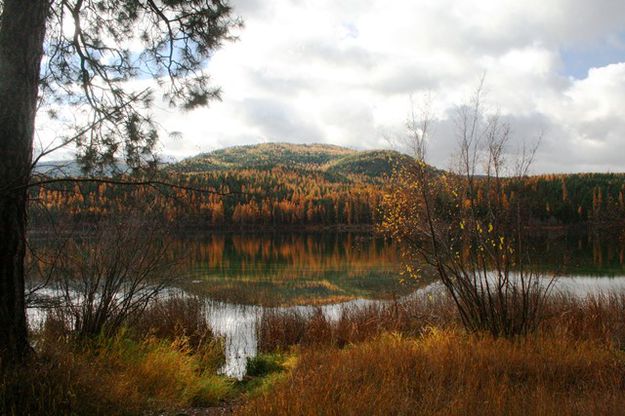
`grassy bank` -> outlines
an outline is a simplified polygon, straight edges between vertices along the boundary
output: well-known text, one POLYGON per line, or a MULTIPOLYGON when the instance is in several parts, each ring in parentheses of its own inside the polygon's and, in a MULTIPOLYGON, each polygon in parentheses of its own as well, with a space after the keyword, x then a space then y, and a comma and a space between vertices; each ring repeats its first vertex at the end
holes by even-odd
POLYGON ((240 382, 216 374, 224 359, 222 342, 210 333, 200 300, 174 299, 156 303, 112 337, 77 340, 61 319, 51 317, 34 336, 36 353, 28 365, 4 375, 0 384, 0 415, 113 415, 196 414, 181 409, 221 406, 242 415, 619 415, 625 404, 625 295, 591 296, 583 299, 561 296, 551 298, 537 332, 510 340, 464 331, 447 296, 439 294, 345 311, 333 320, 323 314, 265 313, 258 328, 260 355, 247 363, 248 376, 240 382))
POLYGON ((190 406, 213 406, 234 395, 234 382, 216 374, 224 359, 222 341, 213 337, 207 325, 199 301, 188 299, 172 299, 157 302, 112 337, 98 337, 91 339, 76 339, 65 321, 50 315, 41 329, 33 334, 35 349, 30 360, 24 366, 7 371, 0 380, 0 415, 135 415, 153 411, 167 411, 190 406))
POLYGON ((429 329, 418 337, 404 337, 397 334, 386 334, 344 349, 332 348, 320 350, 308 349, 302 351, 296 367, 287 378, 276 384, 272 390, 250 401, 239 413, 243 415, 527 415, 611 415, 621 414, 625 401, 623 386, 625 370, 625 355, 619 351, 591 340, 583 341, 564 336, 555 338, 534 336, 512 341, 477 335, 468 335, 458 330, 429 329))
POLYGON ((551 299, 539 330, 534 334, 514 339, 497 339, 485 334, 467 334, 459 325, 447 300, 422 298, 404 305, 397 304, 344 313, 337 321, 329 321, 320 314, 307 318, 293 315, 281 318, 269 316, 261 326, 260 334, 263 350, 296 351, 298 358, 295 368, 269 390, 248 401, 239 411, 240 415, 563 415, 620 415, 625 404, 625 355, 622 351, 625 338, 625 296, 595 296, 579 299, 562 296, 551 299))

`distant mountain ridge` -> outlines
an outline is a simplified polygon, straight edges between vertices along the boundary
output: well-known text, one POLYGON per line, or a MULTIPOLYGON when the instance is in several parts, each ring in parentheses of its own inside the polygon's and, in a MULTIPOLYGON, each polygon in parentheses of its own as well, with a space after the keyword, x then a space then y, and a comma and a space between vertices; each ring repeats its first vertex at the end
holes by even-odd
MULTIPOLYGON (((234 146, 196 155, 177 162, 170 157, 163 162, 162 169, 169 172, 182 174, 205 173, 220 171, 257 170, 264 171, 279 168, 300 171, 314 171, 318 173, 325 173, 328 178, 340 178, 349 175, 363 175, 372 179, 391 176, 394 168, 412 161, 410 157, 393 150, 357 150, 336 145, 324 144, 261 143, 263 144, 234 146)), ((54 177, 77 177, 83 174, 80 165, 74 160, 53 161, 39 162, 35 168, 36 173, 54 177)), ((121 172, 130 172, 124 162, 120 162, 116 168, 121 172)))
POLYGON ((391 175, 394 168, 399 164, 408 163, 411 159, 407 156, 393 150, 356 150, 335 145, 319 144, 261 143, 263 144, 230 147, 188 158, 170 166, 171 170, 182 173, 200 173, 214 171, 256 169, 254 170, 268 170, 280 167, 301 170, 309 170, 327 173, 331 175, 343 176, 353 174, 365 175, 371 178, 377 178, 391 175))

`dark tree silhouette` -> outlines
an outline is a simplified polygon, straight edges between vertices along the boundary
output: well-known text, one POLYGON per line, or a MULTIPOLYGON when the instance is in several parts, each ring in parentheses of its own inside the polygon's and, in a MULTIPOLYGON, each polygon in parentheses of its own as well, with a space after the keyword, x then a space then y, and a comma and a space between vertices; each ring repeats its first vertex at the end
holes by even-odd
POLYGON ((4 365, 20 361, 28 351, 27 332, 24 304, 24 270, 28 193, 33 165, 33 142, 35 119, 38 109, 47 109, 51 118, 58 114, 57 108, 70 108, 76 122, 59 137, 60 145, 74 145, 85 172, 99 173, 121 158, 131 168, 155 166, 156 160, 153 150, 158 138, 158 132, 149 112, 153 98, 151 90, 132 87, 131 79, 156 79, 170 105, 188 109, 206 104, 219 96, 220 91, 212 86, 204 69, 206 61, 224 40, 233 40, 232 31, 241 24, 224 0, 0 0, 0 360, 4 365))

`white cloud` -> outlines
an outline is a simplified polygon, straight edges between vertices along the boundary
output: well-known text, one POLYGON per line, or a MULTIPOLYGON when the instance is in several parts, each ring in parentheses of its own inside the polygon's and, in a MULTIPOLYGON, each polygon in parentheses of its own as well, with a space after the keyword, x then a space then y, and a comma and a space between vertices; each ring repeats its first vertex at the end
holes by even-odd
POLYGON ((555 129, 552 140, 557 140, 558 144, 549 152, 543 151, 544 158, 552 158, 550 163, 555 170, 598 171, 623 171, 623 155, 625 155, 625 120, 621 115, 625 100, 625 62, 600 68, 591 68, 586 79, 572 81, 560 96, 553 96, 542 105, 542 111, 550 120, 555 129))
MULTIPOLYGON (((208 66, 215 83, 223 88, 223 101, 206 108, 183 114, 160 110, 155 112, 166 130, 183 132, 183 141, 163 140, 163 152, 183 156, 228 145, 254 143, 267 140, 299 142, 328 142, 359 148, 375 148, 385 145, 384 134, 400 130, 410 108, 410 95, 417 97, 430 91, 438 114, 447 117, 454 105, 466 101, 486 71, 488 102, 516 122, 515 135, 519 140, 547 130, 536 164, 536 171, 623 170, 621 157, 625 152, 625 123, 620 120, 625 103, 625 62, 593 69, 594 63, 588 61, 589 75, 581 80, 568 76, 562 51, 596 46, 621 47, 625 24, 625 2, 618 0, 477 0, 473 1, 453 0, 386 1, 378 0, 233 0, 234 10, 246 21, 239 40, 217 52, 208 66)), ((447 119, 436 129, 438 137, 430 153, 436 165, 445 167, 455 141, 447 119)))

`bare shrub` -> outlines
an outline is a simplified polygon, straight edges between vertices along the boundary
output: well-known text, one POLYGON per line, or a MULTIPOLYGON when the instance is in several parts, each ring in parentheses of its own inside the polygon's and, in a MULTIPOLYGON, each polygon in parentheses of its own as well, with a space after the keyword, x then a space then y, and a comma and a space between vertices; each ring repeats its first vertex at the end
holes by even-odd
POLYGON ((415 163, 403 166, 395 174, 385 201, 385 216, 381 229, 404 246, 403 254, 407 274, 419 278, 424 265, 433 269, 454 301, 464 325, 470 331, 488 331, 496 336, 514 336, 532 331, 537 327, 545 300, 553 282, 531 266, 531 248, 526 245, 527 204, 520 185, 526 176, 533 159, 536 147, 522 150, 511 165, 506 158, 512 128, 498 115, 487 117, 482 109, 480 85, 470 104, 459 108, 457 119, 459 149, 454 169, 448 173, 439 173, 426 164, 426 146, 429 136, 430 121, 427 114, 420 120, 414 115, 408 124, 407 144, 414 153, 415 163))
POLYGON ((161 229, 157 224, 131 217, 104 220, 88 228, 80 235, 68 240, 63 250, 54 264, 52 287, 61 296, 59 310, 71 323, 76 336, 113 335, 129 317, 141 313, 151 301, 157 296, 172 277, 174 262, 168 258, 167 244, 161 229))

